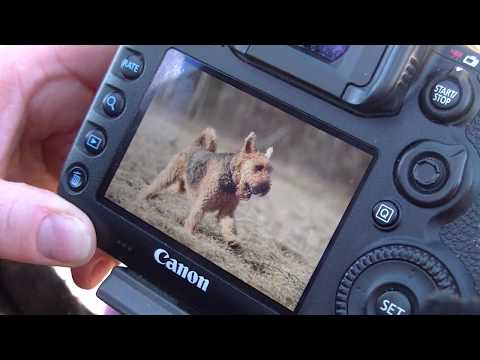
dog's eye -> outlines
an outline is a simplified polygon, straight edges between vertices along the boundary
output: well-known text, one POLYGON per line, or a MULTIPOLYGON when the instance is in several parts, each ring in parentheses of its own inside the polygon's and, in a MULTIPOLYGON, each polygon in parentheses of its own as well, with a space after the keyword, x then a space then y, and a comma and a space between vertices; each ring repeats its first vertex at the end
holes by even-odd
POLYGON ((260 172, 258 171, 262 171, 264 170, 264 166, 262 165, 256 165, 255 170, 255 171, 260 172))

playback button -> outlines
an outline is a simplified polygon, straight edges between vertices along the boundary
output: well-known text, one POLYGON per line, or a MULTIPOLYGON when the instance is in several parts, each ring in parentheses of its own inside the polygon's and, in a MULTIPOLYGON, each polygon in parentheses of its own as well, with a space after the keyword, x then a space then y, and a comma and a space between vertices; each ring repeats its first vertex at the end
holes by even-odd
POLYGON ((101 153, 104 149, 106 144, 106 140, 105 136, 102 131, 98 130, 90 130, 86 135, 84 144, 85 148, 89 154, 93 155, 97 155, 101 153))
POLYGON ((398 224, 399 218, 399 210, 396 204, 390 201, 384 201, 379 202, 373 207, 372 214, 375 225, 383 230, 390 230, 394 228, 398 224))

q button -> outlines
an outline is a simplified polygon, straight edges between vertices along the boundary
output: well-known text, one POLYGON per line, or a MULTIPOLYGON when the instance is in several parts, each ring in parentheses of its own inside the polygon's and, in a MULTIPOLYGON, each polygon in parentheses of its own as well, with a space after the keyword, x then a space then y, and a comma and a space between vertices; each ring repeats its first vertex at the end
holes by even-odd
POLYGON ((391 201, 380 201, 373 207, 372 211, 372 215, 375 225, 379 228, 383 230, 391 230, 398 224, 399 218, 399 210, 396 204, 391 201))
POLYGON ((122 92, 116 91, 112 91, 105 96, 103 100, 103 109, 106 114, 111 117, 118 117, 123 111, 125 107, 125 97, 122 92))

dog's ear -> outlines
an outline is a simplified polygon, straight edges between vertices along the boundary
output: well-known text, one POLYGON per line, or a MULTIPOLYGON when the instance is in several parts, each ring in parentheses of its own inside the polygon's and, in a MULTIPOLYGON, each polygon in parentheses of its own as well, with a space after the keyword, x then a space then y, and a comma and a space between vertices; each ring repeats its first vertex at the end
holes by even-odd
POLYGON ((242 152, 247 153, 251 153, 256 152, 256 136, 254 132, 252 132, 245 138, 244 143, 242 150, 242 152))
POLYGON ((273 151, 273 147, 272 146, 268 148, 265 154, 265 157, 268 159, 270 159, 272 155, 273 151))

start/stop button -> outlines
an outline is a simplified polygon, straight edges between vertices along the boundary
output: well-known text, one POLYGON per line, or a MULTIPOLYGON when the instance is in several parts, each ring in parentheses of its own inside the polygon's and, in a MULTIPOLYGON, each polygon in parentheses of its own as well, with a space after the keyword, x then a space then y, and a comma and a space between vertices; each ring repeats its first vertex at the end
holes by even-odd
POLYGON ((461 121, 466 118, 466 116, 473 104, 474 92, 469 73, 464 69, 458 66, 448 71, 441 71, 432 75, 421 93, 420 100, 420 104, 423 112, 430 120, 444 124, 448 124, 461 121))
POLYGON ((437 108, 443 110, 447 110, 452 108, 456 106, 459 102, 462 96, 461 91, 459 84, 455 81, 449 80, 441 80, 432 88, 430 96, 430 100, 433 105, 437 108))

